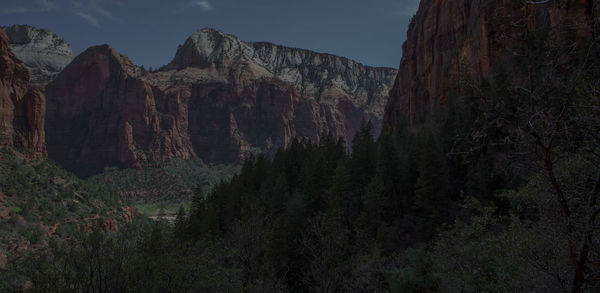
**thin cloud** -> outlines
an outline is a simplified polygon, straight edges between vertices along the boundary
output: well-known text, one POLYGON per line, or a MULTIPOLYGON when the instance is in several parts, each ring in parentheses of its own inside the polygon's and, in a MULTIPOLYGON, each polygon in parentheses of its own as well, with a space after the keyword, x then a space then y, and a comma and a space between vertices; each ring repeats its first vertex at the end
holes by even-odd
POLYGON ((119 23, 120 19, 113 14, 106 6, 114 3, 109 1, 89 0, 71 0, 72 12, 94 27, 100 28, 103 21, 108 20, 113 21, 111 22, 119 23))
POLYGON ((213 10, 213 7, 211 3, 207 1, 191 1, 190 3, 189 1, 189 6, 197 7, 205 11, 208 11, 213 10))
POLYGON ((19 14, 29 12, 30 10, 26 8, 10 8, 8 9, 0 9, 0 14, 4 15, 15 14, 19 14))
POLYGON ((89 10, 95 14, 114 21, 118 21, 118 20, 113 14, 113 13, 106 9, 100 4, 103 1, 95 0, 88 0, 86 6, 89 10))
POLYGON ((95 10, 96 13, 100 15, 113 21, 117 22, 120 20, 116 17, 109 11, 100 7, 97 7, 95 10))
POLYGON ((56 4, 54 1, 50 0, 36 0, 35 3, 39 11, 43 11, 44 12, 53 10, 55 8, 56 4))
POLYGON ((81 12, 76 12, 76 15, 80 17, 84 20, 89 24, 97 28, 101 28, 99 20, 95 17, 91 15, 81 12))
POLYGON ((20 7, 12 8, 0 9, 0 15, 18 14, 30 12, 45 12, 52 11, 56 7, 56 3, 52 0, 36 0, 28 3, 27 7, 20 7))

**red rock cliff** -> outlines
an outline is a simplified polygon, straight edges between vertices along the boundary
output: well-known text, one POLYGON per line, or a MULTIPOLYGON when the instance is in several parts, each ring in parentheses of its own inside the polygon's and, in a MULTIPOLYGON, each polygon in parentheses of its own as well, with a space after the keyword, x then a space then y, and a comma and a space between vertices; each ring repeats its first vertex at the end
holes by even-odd
POLYGON ((252 43, 241 41, 237 37, 212 29, 202 29, 197 31, 179 48, 173 61, 158 72, 144 77, 149 82, 167 91, 181 87, 191 89, 190 106, 190 136, 197 155, 203 159, 212 162, 230 162, 242 159, 251 151, 273 152, 279 147, 285 147, 296 137, 304 137, 317 142, 322 132, 329 132, 334 136, 351 141, 361 122, 371 120, 379 132, 388 92, 396 74, 396 69, 364 66, 346 58, 299 49, 286 47, 264 42, 252 43))
POLYGON ((236 37, 213 29, 202 29, 195 32, 178 50, 172 62, 155 74, 144 76, 147 81, 166 90, 183 87, 191 89, 190 106, 190 135, 196 154, 205 160, 213 162, 230 162, 242 159, 251 151, 273 152, 279 147, 285 147, 296 137, 303 137, 317 141, 321 132, 329 132, 333 135, 351 141, 361 122, 371 120, 379 132, 388 92, 396 74, 396 69, 364 66, 346 58, 262 42, 258 43, 243 42, 236 37))
POLYGON ((509 49, 516 38, 521 38, 526 31, 533 32, 556 28, 569 21, 578 25, 580 30, 585 31, 586 21, 600 15, 600 5, 597 0, 566 0, 530 1, 525 5, 524 1, 508 0, 423 0, 409 27, 398 74, 387 105, 384 117, 384 127, 393 129, 400 119, 407 119, 413 124, 424 118, 437 105, 456 94, 460 90, 459 81, 466 78, 476 81, 489 77, 493 65, 500 61, 508 71, 517 66, 513 51, 509 49))
POLYGON ((172 62, 157 72, 149 73, 133 65, 129 59, 106 46, 93 47, 78 56, 46 88, 48 103, 47 119, 48 149, 51 157, 69 169, 92 175, 106 166, 140 166, 147 162, 162 161, 174 158, 188 159, 195 156, 212 163, 228 163, 240 161, 255 151, 275 152, 277 148, 287 146, 294 137, 304 137, 317 141, 321 133, 327 132, 350 141, 363 120, 372 120, 376 128, 380 128, 383 110, 396 70, 364 66, 345 58, 265 43, 245 43, 233 36, 211 29, 204 29, 196 32, 181 46, 172 62))
POLYGON ((11 51, 8 46, 8 38, 2 29, 0 29, 0 147, 14 147, 33 158, 44 158, 46 153, 45 144, 44 119, 46 103, 44 95, 38 90, 30 87, 29 79, 30 77, 28 70, 25 66, 11 51))
POLYGON ((119 54, 108 46, 104 45, 90 48, 76 58, 46 89, 48 100, 47 121, 48 149, 52 157, 67 167, 78 170, 84 174, 94 173, 106 166, 137 166, 149 161, 163 161, 174 157, 188 159, 194 154, 187 133, 187 100, 190 94, 183 91, 173 91, 169 95, 139 79, 140 69, 136 68, 127 57, 119 54))

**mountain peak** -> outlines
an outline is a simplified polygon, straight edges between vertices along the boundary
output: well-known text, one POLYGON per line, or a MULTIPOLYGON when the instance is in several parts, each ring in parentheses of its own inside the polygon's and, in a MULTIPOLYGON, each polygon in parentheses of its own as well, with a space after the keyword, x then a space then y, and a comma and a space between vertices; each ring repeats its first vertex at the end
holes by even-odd
POLYGON ((101 44, 103 45, 98 45, 92 46, 85 50, 80 56, 86 56, 96 54, 104 55, 117 59, 120 63, 122 58, 126 58, 129 59, 127 57, 116 52, 110 45, 106 44, 101 44))
POLYGON ((353 60, 347 58, 324 53, 320 53, 309 50, 283 46, 268 42, 246 42, 241 40, 235 35, 223 33, 222 31, 212 28, 203 28, 196 31, 186 40, 184 44, 179 46, 176 55, 172 61, 164 67, 165 70, 182 69, 189 67, 205 68, 215 66, 227 67, 233 64, 248 63, 253 63, 263 67, 270 71, 277 70, 282 64, 273 64, 273 62, 281 62, 287 67, 294 67, 309 63, 316 66, 337 67, 342 64, 345 66, 367 68, 392 72, 394 68, 384 68, 365 66, 353 60), (281 53, 287 54, 285 60, 276 60, 281 53), (326 59, 330 61, 324 64, 319 61, 326 59))
POLYGON ((63 68, 71 62, 75 56, 69 44, 63 39, 49 30, 45 29, 40 29, 27 25, 15 25, 7 27, 3 27, 8 37, 10 48, 19 59, 23 61, 31 73, 31 82, 40 87, 44 86, 55 78, 63 68))
POLYGON ((195 31, 190 37, 190 38, 195 39, 199 41, 205 41, 212 38, 213 39, 219 39, 226 38, 238 41, 240 41, 238 37, 235 35, 231 34, 227 34, 223 32, 220 30, 213 28, 203 28, 195 31))
POLYGON ((132 61, 125 55, 119 53, 107 43, 106 44, 93 46, 87 49, 73 60, 72 64, 85 63, 96 64, 100 65, 108 70, 115 71, 120 71, 130 76, 136 76, 141 73, 141 69, 134 65, 132 61))
POLYGON ((249 43, 214 29, 207 28, 195 31, 179 48, 173 62, 156 72, 145 72, 134 66, 130 60, 107 45, 91 47, 76 58, 46 89, 48 100, 48 150, 54 158, 81 172, 96 172, 106 166, 133 166, 175 158, 187 159, 197 156, 209 162, 217 163, 242 161, 248 154, 257 150, 272 153, 278 148, 288 146, 294 137, 304 137, 318 142, 320 133, 327 132, 351 141, 362 120, 371 120, 379 128, 387 96, 396 73, 394 69, 367 67, 346 58, 267 43, 249 43), (82 137, 76 141, 63 140, 63 137, 82 137))
POLYGON ((227 35, 220 30, 213 28, 205 27, 207 28, 202 28, 195 31, 192 36, 194 35, 201 34, 210 34, 227 35))
POLYGON ((364 89, 369 80, 377 81, 377 87, 382 89, 395 78, 397 71, 391 68, 380 68, 365 66, 355 61, 343 57, 301 49, 287 47, 266 42, 258 42, 254 43, 241 41, 238 37, 210 28, 205 28, 196 31, 179 47, 173 60, 163 68, 163 71, 174 70, 182 70, 186 68, 212 69, 221 72, 223 76, 228 76, 232 73, 243 71, 254 77, 274 77, 286 82, 294 84, 305 94, 312 95, 318 95, 318 91, 325 83, 334 83, 344 91, 351 95, 364 94, 364 89))
POLYGON ((175 58, 164 68, 169 69, 182 69, 188 67, 206 68, 215 65, 229 65, 235 62, 236 57, 243 55, 243 51, 250 49, 247 44, 239 40, 236 36, 225 34, 218 30, 211 28, 204 28, 196 31, 186 40, 184 44, 179 46, 175 58))
POLYGON ((51 31, 46 29, 41 29, 28 25, 11 25, 13 26, 3 27, 3 28, 9 37, 11 41, 11 43, 16 45, 19 44, 23 45, 26 44, 43 41, 48 38, 51 38, 52 40, 65 45, 70 48, 70 46, 59 36, 55 34, 51 31))

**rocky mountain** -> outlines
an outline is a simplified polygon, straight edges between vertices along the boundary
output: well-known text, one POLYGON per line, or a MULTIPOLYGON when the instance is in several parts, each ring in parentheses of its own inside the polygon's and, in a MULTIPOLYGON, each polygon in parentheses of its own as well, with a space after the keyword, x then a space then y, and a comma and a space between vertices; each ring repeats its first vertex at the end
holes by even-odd
POLYGON ((307 50, 285 47, 266 42, 250 43, 244 42, 232 35, 228 35, 213 29, 203 29, 196 32, 179 48, 175 57, 163 70, 185 70, 186 68, 211 69, 219 73, 221 77, 234 77, 229 81, 235 81, 235 71, 243 70, 252 73, 253 77, 260 77, 275 78, 294 85, 301 95, 321 99, 332 99, 342 94, 357 106, 364 106, 368 114, 374 117, 381 116, 391 82, 395 75, 396 70, 389 68, 376 68, 362 65, 349 59, 332 55, 318 53, 307 50))
POLYGON ((1 28, 0 31, 0 147, 14 147, 20 150, 29 157, 40 158, 45 157, 46 150, 45 145, 44 120, 46 103, 44 95, 38 90, 30 86, 29 79, 29 73, 24 63, 20 61, 10 49, 8 45, 8 37, 1 28))
POLYGON ((432 112, 433 108, 459 92, 461 81, 470 80, 476 83, 491 76, 494 66, 500 65, 515 78, 520 78, 513 69, 519 67, 521 54, 514 49, 529 35, 552 31, 560 27, 568 28, 578 34, 584 34, 588 31, 587 20, 600 15, 600 5, 594 0, 519 1, 505 0, 498 1, 484 0, 458 0, 454 1, 436 0, 423 0, 409 27, 398 74, 386 108, 384 127, 394 127, 400 119, 408 118, 411 124, 416 123, 432 112))
POLYGON ((193 154, 187 130, 187 97, 184 93, 174 92, 169 95, 145 82, 141 78, 141 69, 137 68, 126 56, 118 54, 107 45, 90 48, 81 54, 46 88, 48 99, 47 119, 48 147, 50 155, 68 168, 77 169, 98 170, 107 165, 126 166, 138 166, 141 162, 166 160, 174 157, 189 159, 193 154))
POLYGON ((17 57, 25 63, 31 74, 31 83, 41 89, 52 80, 73 60, 75 56, 69 44, 59 36, 48 30, 40 29, 26 25, 13 25, 4 29, 8 37, 10 48, 17 57))
POLYGON ((349 59, 265 43, 245 43, 233 36, 211 29, 204 29, 196 32, 179 48, 173 61, 156 72, 151 73, 134 66, 126 56, 118 54, 108 46, 93 47, 78 56, 46 89, 48 100, 48 148, 51 156, 76 170, 87 169, 88 174, 96 172, 105 166, 140 166, 149 162, 179 158, 188 159, 196 156, 208 162, 218 163, 242 161, 249 153, 258 151, 273 152, 279 147, 288 145, 294 137, 305 137, 316 141, 324 131, 351 141, 362 120, 372 120, 376 128, 380 128, 385 102, 396 73, 394 69, 363 66, 349 59))

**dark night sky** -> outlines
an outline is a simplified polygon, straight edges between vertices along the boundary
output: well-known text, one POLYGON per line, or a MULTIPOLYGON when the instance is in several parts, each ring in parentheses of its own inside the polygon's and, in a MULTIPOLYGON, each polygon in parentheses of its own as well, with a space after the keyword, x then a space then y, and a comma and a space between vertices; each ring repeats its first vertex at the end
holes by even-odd
POLYGON ((90 46, 107 43, 120 52, 130 57, 134 63, 148 67, 158 67, 169 62, 180 44, 197 29, 208 27, 216 28, 226 33, 236 35, 243 41, 267 41, 287 46, 302 48, 348 57, 367 65, 397 67, 401 57, 401 45, 405 38, 409 19, 417 9, 419 0, 371 0, 367 1, 347 0, 171 0, 0 0, 0 25, 25 24, 52 30, 71 44, 76 55, 90 46))

